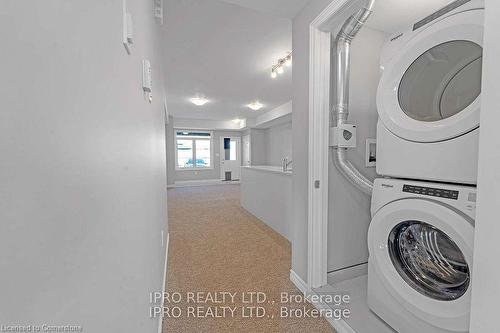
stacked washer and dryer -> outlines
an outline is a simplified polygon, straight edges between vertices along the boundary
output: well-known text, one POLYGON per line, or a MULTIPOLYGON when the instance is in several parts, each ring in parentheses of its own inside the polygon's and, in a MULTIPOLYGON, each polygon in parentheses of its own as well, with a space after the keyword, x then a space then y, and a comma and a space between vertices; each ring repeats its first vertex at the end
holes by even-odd
POLYGON ((372 219, 368 235, 369 258, 368 269, 368 305, 373 312, 399 333, 434 333, 469 332, 470 296, 475 210, 482 59, 483 21, 484 1, 458 0, 413 25, 409 31, 394 36, 385 47, 381 57, 382 74, 377 95, 379 119, 377 127, 377 173, 384 178, 375 179, 372 196, 372 219))

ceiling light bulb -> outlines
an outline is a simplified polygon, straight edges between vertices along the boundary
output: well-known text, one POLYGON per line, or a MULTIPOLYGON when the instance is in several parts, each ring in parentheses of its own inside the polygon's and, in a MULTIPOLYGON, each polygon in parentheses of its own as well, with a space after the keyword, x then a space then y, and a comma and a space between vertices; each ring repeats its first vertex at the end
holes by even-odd
POLYGON ((236 124, 239 124, 241 121, 241 119, 235 118, 237 119, 233 119, 232 122, 236 124))
POLYGON ((285 61, 285 65, 288 67, 290 67, 292 64, 292 60, 291 56, 288 56, 285 61))
POLYGON ((281 65, 277 67, 276 72, 279 74, 283 74, 284 72, 284 70, 282 66, 281 65))
POLYGON ((275 70, 272 70, 271 77, 271 78, 275 79, 277 76, 277 74, 275 70))
POLYGON ((248 107, 253 110, 256 111, 260 110, 263 106, 264 105, 257 101, 247 105, 247 107, 248 107))
POLYGON ((209 102, 209 100, 203 97, 195 97, 190 99, 191 103, 192 103, 197 106, 202 106, 209 102))

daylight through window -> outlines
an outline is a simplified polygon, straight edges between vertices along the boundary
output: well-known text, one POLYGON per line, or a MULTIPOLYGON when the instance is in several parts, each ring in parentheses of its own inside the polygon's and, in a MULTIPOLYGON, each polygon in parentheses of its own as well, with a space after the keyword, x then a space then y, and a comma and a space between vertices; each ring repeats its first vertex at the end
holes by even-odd
POLYGON ((211 168, 211 157, 212 137, 211 132, 184 130, 176 130, 177 169, 196 169, 211 168))

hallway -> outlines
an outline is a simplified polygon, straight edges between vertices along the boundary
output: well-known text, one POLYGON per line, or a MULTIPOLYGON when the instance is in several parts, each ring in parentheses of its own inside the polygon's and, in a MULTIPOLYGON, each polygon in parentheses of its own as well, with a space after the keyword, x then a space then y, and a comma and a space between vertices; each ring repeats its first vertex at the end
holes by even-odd
MULTIPOLYGON (((239 185, 218 185, 213 186, 176 188, 168 190, 168 207, 170 230, 170 237, 167 286, 168 293, 178 292, 184 295, 189 292, 206 292, 217 293, 226 292, 237 293, 233 303, 231 298, 223 304, 212 304, 208 303, 188 304, 185 296, 179 304, 165 304, 165 306, 179 306, 184 314, 179 318, 166 318, 163 332, 312 332, 314 326, 314 332, 333 332, 326 319, 296 318, 280 318, 280 293, 301 294, 290 281, 291 252, 290 243, 243 209, 239 202, 240 190, 239 185), (244 306, 260 304, 243 304, 242 292, 265 292, 268 301, 261 305, 267 311, 264 318, 244 318, 242 313, 244 306), (206 306, 231 306, 237 311, 222 318, 189 318, 186 314, 187 307, 206 306), (266 317, 274 315, 274 319, 266 317), (277 304, 272 304, 273 299, 277 304)), ((286 308, 313 308, 309 303, 286 304, 286 308)))

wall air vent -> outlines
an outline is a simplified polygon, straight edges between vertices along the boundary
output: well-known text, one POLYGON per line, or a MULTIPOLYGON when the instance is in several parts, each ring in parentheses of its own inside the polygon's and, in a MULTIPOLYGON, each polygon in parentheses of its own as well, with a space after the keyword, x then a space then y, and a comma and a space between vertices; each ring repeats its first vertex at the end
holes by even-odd
POLYGON ((414 24, 413 28, 413 32, 414 31, 424 26, 440 17, 453 10, 471 1, 472 0, 458 0, 451 3, 430 15, 418 22, 414 24))

